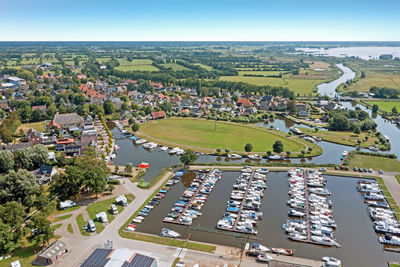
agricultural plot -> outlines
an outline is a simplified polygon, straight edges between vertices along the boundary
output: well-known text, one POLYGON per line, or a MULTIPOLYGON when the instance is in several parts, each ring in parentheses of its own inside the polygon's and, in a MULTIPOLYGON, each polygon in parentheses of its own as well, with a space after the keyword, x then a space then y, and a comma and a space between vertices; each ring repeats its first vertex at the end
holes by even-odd
POLYGON ((172 70, 177 71, 185 70, 189 70, 189 69, 183 66, 176 63, 166 63, 161 65, 167 68, 172 68, 172 70))
POLYGON ((352 91, 367 92, 369 91, 371 87, 375 86, 382 87, 386 87, 400 89, 400 73, 397 74, 393 73, 387 73, 371 71, 367 71, 366 74, 366 78, 361 79, 355 83, 347 87, 347 90, 352 91))
POLYGON ((129 61, 125 59, 118 59, 120 66, 116 67, 117 70, 126 71, 157 71, 160 70, 152 65, 152 60, 148 59, 134 59, 131 61, 129 61))
POLYGON ((367 100, 365 102, 371 105, 377 104, 379 106, 379 110, 381 110, 387 112, 392 112, 393 107, 396 107, 397 110, 400 111, 400 101, 394 101, 396 100, 390 101, 391 100, 386 101, 382 100, 383 101, 373 100, 367 100))

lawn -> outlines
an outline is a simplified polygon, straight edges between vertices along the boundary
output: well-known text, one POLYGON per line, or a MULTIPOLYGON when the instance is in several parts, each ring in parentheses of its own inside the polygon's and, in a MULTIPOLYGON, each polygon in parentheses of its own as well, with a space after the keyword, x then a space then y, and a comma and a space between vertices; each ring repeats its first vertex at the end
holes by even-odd
MULTIPOLYGON (((107 200, 97 201, 89 205, 86 209, 87 212, 89 216, 94 222, 96 226, 96 232, 99 233, 105 228, 104 223, 98 222, 96 219, 96 214, 105 211, 107 215, 108 221, 109 223, 114 220, 115 216, 110 211, 110 206, 111 204, 115 204, 115 197, 108 199, 107 200)), ((133 199, 136 197, 132 194, 129 194, 125 195, 128 201, 128 204, 133 201, 133 199)), ((120 205, 116 205, 117 209, 120 214, 124 209, 124 207, 120 205)))
POLYGON ((68 219, 69 218, 73 215, 72 214, 69 214, 61 216, 54 218, 52 218, 52 222, 57 222, 68 219))
POLYGON ((45 122, 35 122, 31 123, 26 123, 22 124, 17 128, 16 133, 20 133, 18 132, 22 129, 24 132, 25 133, 30 129, 32 128, 40 132, 44 132, 45 130, 45 122))
POLYGON ((131 61, 130 62, 125 59, 118 59, 120 63, 120 66, 116 67, 117 70, 126 71, 156 71, 160 70, 158 68, 153 66, 152 64, 152 60, 150 59, 134 59, 131 61))
POLYGON ((73 233, 73 228, 71 224, 68 224, 67 229, 70 233, 73 233))
POLYGON ((321 79, 307 79, 285 78, 258 77, 240 76, 221 76, 220 79, 224 81, 243 82, 259 86, 263 86, 267 85, 272 86, 287 87, 293 91, 300 96, 308 96, 311 94, 313 94, 316 89, 316 86, 325 82, 325 80, 321 79))
POLYGON ((189 70, 189 69, 183 66, 176 63, 166 63, 161 65, 164 66, 166 68, 172 68, 172 70, 177 71, 185 70, 189 70))
POLYGON ((209 71, 211 71, 213 68, 210 66, 203 64, 199 63, 195 63, 192 65, 195 65, 200 66, 200 67, 209 71))
POLYGON ((387 171, 400 172, 400 162, 396 159, 390 159, 392 158, 374 156, 366 155, 356 154, 349 164, 351 169, 355 167, 362 168, 367 168, 367 169, 371 168, 374 170, 382 170, 387 171))
POLYGON ((386 112, 392 112, 392 108, 395 107, 396 107, 399 112, 400 110, 400 101, 390 100, 385 101, 383 100, 377 101, 379 100, 367 100, 366 103, 372 106, 372 105, 376 105, 375 104, 379 106, 379 110, 386 112))
MULTIPOLYGON (((368 132, 363 132, 359 134, 356 134, 351 131, 334 131, 320 130, 317 132, 314 131, 316 130, 299 127, 299 128, 303 133, 308 135, 313 136, 321 137, 324 141, 341 144, 351 146, 356 146, 358 145, 357 141, 358 139, 362 140, 361 147, 367 148, 371 146, 375 145, 375 141, 379 139, 374 135, 369 135, 368 132), (365 140, 366 136, 368 136, 368 140, 365 140)), ((381 144, 377 147, 383 148, 381 144)))
POLYGON ((147 122, 141 125, 140 132, 145 135, 145 138, 154 138, 158 142, 169 143, 170 146, 185 146, 194 150, 204 152, 212 152, 218 147, 231 149, 231 151, 243 152, 245 144, 250 142, 253 146, 253 152, 259 152, 264 153, 269 150, 272 150, 272 146, 276 140, 282 140, 284 147, 284 151, 289 150, 293 152, 298 152, 306 148, 304 144, 292 139, 287 138, 284 134, 271 130, 260 127, 235 123, 218 122, 206 120, 194 119, 186 119, 173 118, 147 122))
POLYGON ((82 214, 80 214, 76 217, 76 221, 81 234, 85 236, 89 236, 90 234, 82 228, 87 224, 84 219, 82 214))
POLYGON ((366 71, 366 78, 361 79, 354 83, 345 90, 354 91, 367 92, 369 91, 371 87, 375 86, 382 87, 386 87, 400 89, 400 74, 389 73, 370 71, 366 71))

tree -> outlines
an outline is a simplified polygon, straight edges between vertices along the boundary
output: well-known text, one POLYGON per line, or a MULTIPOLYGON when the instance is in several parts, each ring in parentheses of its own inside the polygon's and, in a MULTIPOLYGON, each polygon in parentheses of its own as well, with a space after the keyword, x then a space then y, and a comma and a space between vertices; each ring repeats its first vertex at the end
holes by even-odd
POLYGON ((78 138, 80 136, 80 132, 78 130, 74 130, 72 134, 72 135, 74 138, 78 138))
POLYGON ((230 151, 230 149, 228 148, 226 148, 224 149, 225 153, 229 153, 230 151))
POLYGON ((190 164, 197 160, 198 157, 196 153, 191 150, 186 150, 185 152, 180 158, 181 164, 182 162, 185 166, 190 164))
POLYGON ((305 150, 301 150, 301 153, 303 157, 305 157, 303 156, 307 153, 306 152, 305 150))
POLYGON ((217 153, 219 153, 223 150, 222 149, 218 147, 216 150, 217 153))
POLYGON ((0 172, 3 173, 7 172, 12 169, 13 169, 14 165, 14 157, 12 153, 10 151, 6 150, 0 152, 0 172))
POLYGON ((395 107, 392 108, 392 113, 395 114, 399 113, 398 112, 397 108, 395 107))
POLYGON ((134 122, 132 125, 132 130, 133 132, 137 132, 139 130, 140 126, 138 123, 134 122))
POLYGON ((63 151, 58 153, 57 152, 56 157, 57 165, 60 167, 64 166, 68 163, 68 159, 66 157, 66 153, 63 151))
POLYGON ((47 244, 48 244, 49 240, 54 236, 54 229, 51 228, 49 219, 48 221, 45 216, 41 214, 39 214, 33 218, 31 226, 32 230, 32 233, 28 240, 40 246, 47 244))
POLYGON ((361 78, 366 78, 366 74, 365 71, 362 71, 360 77, 361 78))
POLYGON ((131 174, 132 173, 132 169, 133 169, 131 164, 127 163, 125 166, 125 169, 124 170, 126 174, 131 174))
POLYGON ((114 107, 111 101, 112 100, 107 100, 103 103, 103 107, 105 114, 110 114, 114 113, 114 107))
POLYGON ((283 152, 284 148, 283 143, 280 140, 276 141, 273 145, 273 150, 275 153, 279 153, 283 152))
POLYGON ((248 143, 247 143, 244 148, 246 152, 250 152, 253 148, 252 144, 248 143))
POLYGON ((308 147, 308 151, 311 153, 313 151, 313 147, 308 147))
POLYGON ((296 106, 296 102, 292 100, 288 102, 287 107, 287 112, 288 110, 290 114, 297 114, 298 111, 296 106))
POLYGON ((119 165, 116 164, 114 168, 114 172, 117 173, 119 172, 119 165))
POLYGON ((353 129, 353 132, 358 135, 359 134, 361 133, 361 129, 359 125, 355 125, 353 129))
POLYGON ((32 114, 31 120, 34 122, 38 122, 43 120, 43 115, 44 115, 42 110, 38 109, 37 109, 33 111, 32 114))
POLYGON ((266 152, 267 156, 271 156, 272 154, 272 150, 271 152, 270 150, 266 152))
POLYGON ((288 157, 290 157, 291 153, 292 152, 288 150, 289 151, 286 151, 287 158, 288 157))
POLYGON ((108 184, 107 187, 107 191, 111 193, 109 194, 112 194, 112 192, 115 188, 116 187, 112 184, 108 184))
POLYGON ((12 136, 12 134, 10 130, 4 127, 1 127, 0 130, 0 134, 1 138, 4 143, 11 143, 13 139, 12 136))
POLYGON ((18 169, 18 171, 11 170, 9 173, 3 176, 0 176, 0 188, 3 190, 0 190, 0 205, 10 201, 15 201, 19 203, 28 208, 31 207, 33 202, 32 197, 36 192, 38 187, 39 187, 36 181, 36 177, 31 173, 24 169, 18 169))
POLYGON ((343 114, 337 114, 330 118, 329 123, 329 129, 335 131, 346 130, 349 128, 350 122, 348 118, 343 114))
POLYGON ((379 106, 376 104, 374 104, 372 108, 372 113, 377 113, 379 109, 379 106))

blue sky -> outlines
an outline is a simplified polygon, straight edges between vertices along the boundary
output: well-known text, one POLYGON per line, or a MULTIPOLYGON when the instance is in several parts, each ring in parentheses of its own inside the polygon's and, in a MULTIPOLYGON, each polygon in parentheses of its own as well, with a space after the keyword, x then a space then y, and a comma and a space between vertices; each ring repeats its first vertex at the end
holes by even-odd
POLYGON ((209 0, 77 0, 0 0, 0 41, 127 41, 400 41, 400 0, 317 0, 209 0))

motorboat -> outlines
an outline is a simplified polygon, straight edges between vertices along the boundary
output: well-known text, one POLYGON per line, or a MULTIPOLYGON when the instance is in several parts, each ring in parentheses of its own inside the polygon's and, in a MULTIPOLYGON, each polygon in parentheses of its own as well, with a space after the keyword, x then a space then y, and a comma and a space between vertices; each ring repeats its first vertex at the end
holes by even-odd
POLYGON ((260 160, 263 158, 261 156, 257 154, 252 154, 254 155, 249 155, 248 158, 255 160, 260 160))
POLYGON ((289 249, 279 248, 271 248, 272 253, 274 253, 280 255, 289 256, 293 256, 293 250, 289 249))
POLYGON ((268 255, 264 254, 259 254, 257 257, 257 261, 264 262, 268 262, 274 259, 274 258, 268 255))
POLYGON ((258 251, 265 252, 269 252, 272 251, 268 248, 258 243, 253 243, 250 248, 258 251))
POLYGON ((235 154, 230 154, 229 153, 228 158, 233 159, 240 159, 243 157, 241 155, 235 154))
POLYGON ((290 131, 296 134, 301 135, 303 134, 302 131, 301 132, 298 128, 294 127, 292 127, 291 126, 290 131))
POLYGON ((160 236, 164 237, 173 238, 177 238, 181 236, 180 234, 174 231, 167 228, 163 228, 160 234, 160 236))
POLYGON ((327 267, 337 267, 341 266, 341 261, 333 257, 329 257, 325 256, 326 257, 322 257, 322 261, 324 261, 324 265, 322 266, 327 267))
POLYGON ((150 150, 155 148, 159 145, 157 143, 153 142, 148 142, 150 143, 143 144, 143 147, 150 150))
POLYGON ((386 234, 385 236, 381 236, 378 238, 380 243, 389 245, 393 245, 400 246, 400 237, 390 235, 386 234))
POLYGON ((147 140, 145 139, 139 139, 135 141, 135 145, 136 143, 138 145, 147 143, 147 140))
POLYGON ((266 168, 260 168, 262 169, 257 169, 256 172, 259 173, 264 174, 268 174, 269 170, 266 168))
POLYGON ((165 151, 169 150, 168 149, 168 147, 166 146, 162 146, 160 149, 160 150, 165 151))
POLYGON ((283 160, 286 158, 284 156, 280 155, 271 155, 273 156, 268 156, 268 159, 271 160, 283 160))
POLYGON ((144 162, 140 162, 142 163, 138 164, 138 168, 144 168, 145 169, 150 167, 149 163, 144 162))

